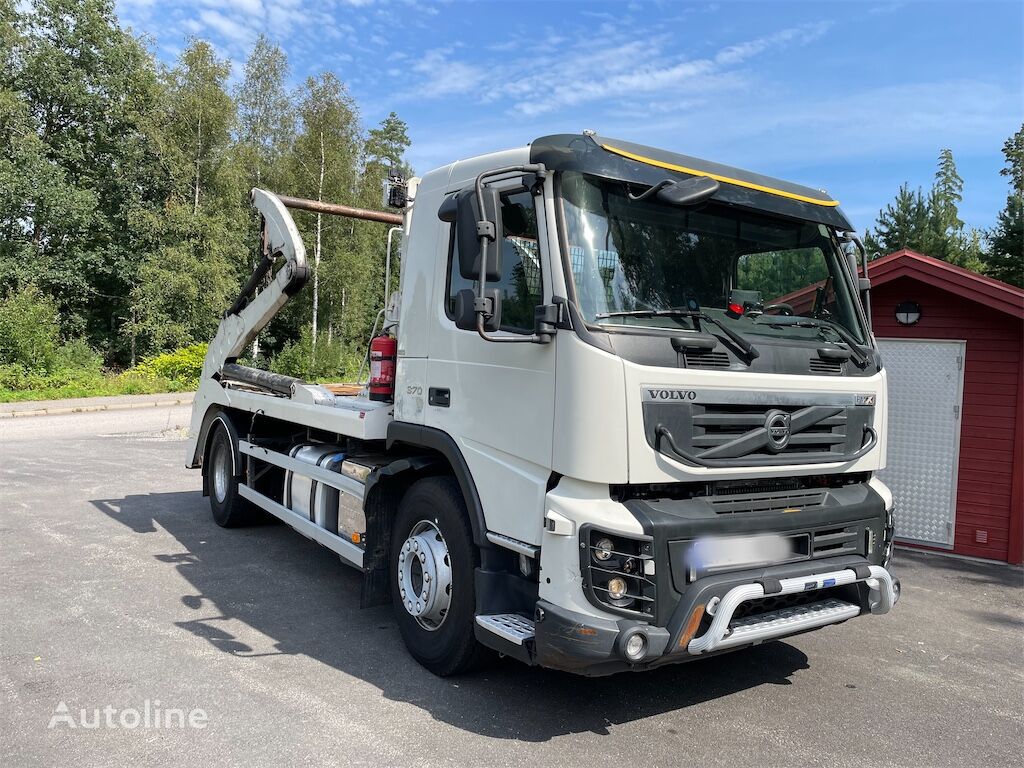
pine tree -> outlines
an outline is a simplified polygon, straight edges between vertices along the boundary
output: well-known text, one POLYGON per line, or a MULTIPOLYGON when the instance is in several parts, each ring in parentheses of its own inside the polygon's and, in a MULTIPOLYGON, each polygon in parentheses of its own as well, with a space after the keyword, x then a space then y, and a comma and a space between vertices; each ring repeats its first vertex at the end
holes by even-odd
POLYGON ((996 226, 987 233, 989 249, 983 256, 985 273, 995 278, 1024 288, 1024 124, 1020 129, 1003 144, 1005 167, 999 172, 1010 180, 1010 189, 1004 209, 998 214, 996 226))
POLYGON ((958 173, 951 149, 943 149, 940 153, 934 184, 926 197, 920 187, 916 193, 911 193, 907 184, 902 185, 895 200, 879 213, 875 231, 867 233, 866 244, 870 252, 878 252, 881 256, 905 247, 977 272, 982 269, 980 233, 964 224, 959 215, 959 206, 963 199, 963 180, 958 173))
POLYGON ((957 255, 958 247, 965 224, 960 220, 958 208, 963 199, 963 181, 957 170, 951 150, 949 148, 941 150, 934 182, 928 198, 929 227, 930 231, 928 255, 944 260, 953 260, 957 255))
POLYGON ((903 184, 893 201, 879 213, 875 229, 866 233, 865 244, 870 254, 884 255, 905 248, 927 253, 932 247, 932 230, 930 224, 929 206, 921 189, 913 193, 907 184, 903 184))

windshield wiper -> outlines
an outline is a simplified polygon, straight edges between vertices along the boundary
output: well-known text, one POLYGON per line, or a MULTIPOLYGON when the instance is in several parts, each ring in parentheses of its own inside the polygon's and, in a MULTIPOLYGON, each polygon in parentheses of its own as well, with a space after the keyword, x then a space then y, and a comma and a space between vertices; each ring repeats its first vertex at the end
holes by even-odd
POLYGON ((684 317, 695 318, 712 324, 721 330, 746 356, 749 362, 759 357, 760 353, 750 342, 718 320, 702 311, 685 308, 670 308, 658 310, 651 309, 641 310, 604 312, 596 314, 594 319, 604 319, 616 317, 684 317))
POLYGON ((831 331, 849 348, 854 363, 860 368, 864 368, 868 362, 868 358, 859 344, 842 325, 823 319, 800 316, 774 315, 761 315, 754 322, 758 324, 764 324, 777 326, 818 328, 831 331))

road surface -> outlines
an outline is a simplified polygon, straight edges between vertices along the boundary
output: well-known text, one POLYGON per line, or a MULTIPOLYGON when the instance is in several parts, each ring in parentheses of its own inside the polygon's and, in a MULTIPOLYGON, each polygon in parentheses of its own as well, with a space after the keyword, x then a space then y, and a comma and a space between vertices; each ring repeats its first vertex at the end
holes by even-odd
POLYGON ((442 680, 423 670, 405 654, 389 607, 358 610, 358 576, 331 554, 281 525, 226 531, 213 524, 197 473, 183 469, 187 406, 0 420, 0 684, 0 760, 4 766, 97 765, 262 765, 681 766, 1018 766, 1024 741, 1024 593, 1021 570, 899 551, 895 565, 905 593, 895 611, 734 654, 648 673, 592 679, 528 668, 507 660, 476 676, 442 680), (131 727, 148 707, 157 719, 131 727))

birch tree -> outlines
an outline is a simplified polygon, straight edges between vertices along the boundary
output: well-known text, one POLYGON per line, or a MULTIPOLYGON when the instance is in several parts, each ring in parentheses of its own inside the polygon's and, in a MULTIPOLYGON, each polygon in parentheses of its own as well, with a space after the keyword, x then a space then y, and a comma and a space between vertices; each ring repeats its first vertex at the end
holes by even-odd
MULTIPOLYGON (((246 61, 243 80, 234 91, 238 112, 238 123, 236 151, 245 176, 247 188, 256 187, 274 190, 286 184, 282 160, 294 136, 295 122, 292 101, 285 85, 289 72, 287 57, 281 49, 262 34, 257 39, 246 61)), ((255 361, 260 359, 260 338, 257 334, 252 344, 252 356, 255 361)), ((250 264, 253 269, 256 265, 255 258, 250 264)))
MULTIPOLYGON (((294 170, 293 182, 298 194, 317 200, 353 204, 360 146, 357 107, 340 78, 330 72, 319 76, 308 78, 298 94, 298 112, 301 124, 292 155, 294 170)), ((313 214, 312 231, 313 265, 311 327, 314 353, 320 329, 321 280, 321 264, 325 255, 325 222, 322 214, 313 214)), ((346 221, 333 221, 331 226, 335 251, 340 248, 350 224, 346 221)))

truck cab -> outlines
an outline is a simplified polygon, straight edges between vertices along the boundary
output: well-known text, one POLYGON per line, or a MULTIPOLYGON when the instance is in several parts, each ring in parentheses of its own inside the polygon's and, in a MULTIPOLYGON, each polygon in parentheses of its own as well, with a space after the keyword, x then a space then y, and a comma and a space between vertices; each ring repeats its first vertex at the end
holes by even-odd
MULTIPOLYGON (((258 374, 231 378, 238 346, 263 319, 241 319, 230 344, 213 344, 195 408, 189 464, 203 468, 206 492, 219 487, 279 517, 364 570, 363 604, 392 600, 403 637, 416 659, 440 674, 464 671, 494 650, 532 664, 595 675, 681 662, 891 609, 900 584, 888 571, 893 536, 891 495, 874 474, 885 466, 886 382, 863 298, 869 287, 860 243, 837 203, 824 192, 690 157, 587 133, 543 137, 524 147, 456 162, 417 179, 402 214, 401 281, 383 327, 398 340, 393 402, 371 401, 361 389, 346 400, 303 382, 278 382, 277 393, 261 391, 258 374), (292 483, 304 476, 332 491, 295 505, 292 483), (356 518, 344 530, 337 510, 347 508, 356 518), (335 471, 318 463, 339 455, 335 471)), ((282 253, 301 250, 283 208, 274 210, 282 253)))

